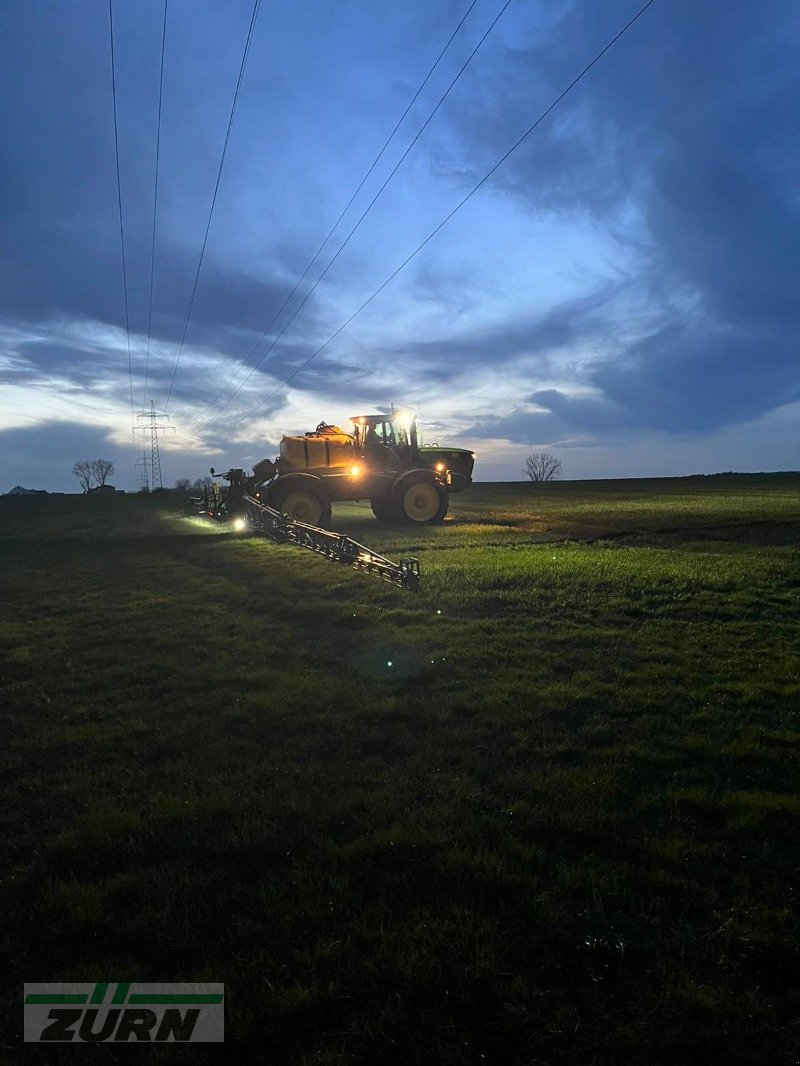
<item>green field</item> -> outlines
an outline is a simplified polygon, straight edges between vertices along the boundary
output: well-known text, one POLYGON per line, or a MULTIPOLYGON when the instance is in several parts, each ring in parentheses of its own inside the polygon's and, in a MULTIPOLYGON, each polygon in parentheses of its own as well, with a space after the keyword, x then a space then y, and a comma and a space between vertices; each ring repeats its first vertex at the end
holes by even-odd
MULTIPOLYGON (((480 486, 454 500, 444 527, 407 531, 381 529, 362 505, 335 510, 335 526, 394 558, 419 557, 423 588, 413 594, 303 552, 183 517, 175 496, 0 498, 3 917, 6 996, 0 1062, 43 1062, 42 1048, 20 1045, 22 981, 213 980, 226 982, 228 1047, 244 1062, 296 1064, 796 1063, 800 1046, 798 875, 800 868, 800 475, 739 476, 670 480, 480 486)), ((91 1061, 224 1062, 198 1046, 135 1052, 96 1048, 91 1061)), ((76 1061, 81 1054, 50 1051, 46 1061, 76 1061)))

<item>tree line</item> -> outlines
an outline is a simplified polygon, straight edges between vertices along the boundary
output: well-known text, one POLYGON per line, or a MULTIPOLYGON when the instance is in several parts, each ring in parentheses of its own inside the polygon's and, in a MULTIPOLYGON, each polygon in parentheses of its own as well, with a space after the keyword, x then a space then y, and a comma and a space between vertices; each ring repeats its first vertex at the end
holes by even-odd
POLYGON ((181 478, 176 481, 175 486, 176 489, 183 492, 196 491, 201 492, 206 488, 210 487, 214 480, 210 476, 206 475, 205 477, 196 479, 192 482, 187 478, 181 478))
POLYGON ((94 483, 96 487, 104 486, 115 471, 115 466, 113 462, 105 459, 96 459, 92 460, 80 460, 75 462, 72 472, 79 482, 84 493, 88 493, 94 483))
MULTIPOLYGON (((78 479, 84 493, 88 493, 94 482, 97 487, 104 486, 115 471, 114 463, 105 459, 78 460, 73 467, 73 474, 78 479)), ((522 473, 531 481, 538 482, 554 480, 560 477, 562 470, 562 465, 559 459, 550 452, 535 452, 527 457, 522 473)), ((180 491, 201 491, 211 485, 213 479, 206 475, 192 482, 187 478, 178 479, 175 484, 175 488, 180 491)))

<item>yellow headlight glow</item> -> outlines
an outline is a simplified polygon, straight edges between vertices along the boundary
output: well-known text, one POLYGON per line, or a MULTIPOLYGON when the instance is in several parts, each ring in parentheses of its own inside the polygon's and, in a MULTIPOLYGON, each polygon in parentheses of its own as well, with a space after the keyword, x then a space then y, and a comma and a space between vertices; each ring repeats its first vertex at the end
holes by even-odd
POLYGON ((354 465, 350 468, 350 472, 352 476, 358 476, 361 471, 360 465, 354 465))

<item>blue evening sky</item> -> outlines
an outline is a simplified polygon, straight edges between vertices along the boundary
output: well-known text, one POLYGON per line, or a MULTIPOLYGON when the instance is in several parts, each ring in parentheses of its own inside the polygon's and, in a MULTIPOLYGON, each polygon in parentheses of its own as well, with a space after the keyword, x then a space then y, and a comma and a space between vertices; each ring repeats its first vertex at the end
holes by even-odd
MULTIPOLYGON (((469 1, 263 0, 253 36, 192 315, 169 406, 175 436, 164 442, 164 481, 274 456, 280 436, 396 403, 415 408, 427 439, 473 447, 481 480, 518 479, 525 454, 545 447, 560 455, 566 477, 616 477, 800 468, 800 146, 800 8, 791 0, 658 0, 416 258, 277 397, 270 394, 337 329, 449 212, 637 10, 636 0, 512 0, 359 229, 268 356, 221 412, 223 402, 269 344, 265 342, 215 403, 302 273, 469 5, 469 1)), ((12 0, 2 6, 0 217, 0 491, 16 484, 73 491, 72 461, 101 455, 117 461, 117 486, 135 487, 115 168, 106 0, 12 0)), ((144 392, 162 0, 114 0, 117 93, 135 406, 164 405, 176 359, 252 8, 252 0, 168 0, 149 382, 144 392)), ((273 331, 273 336, 329 261, 505 2, 478 0, 372 175, 273 331)))

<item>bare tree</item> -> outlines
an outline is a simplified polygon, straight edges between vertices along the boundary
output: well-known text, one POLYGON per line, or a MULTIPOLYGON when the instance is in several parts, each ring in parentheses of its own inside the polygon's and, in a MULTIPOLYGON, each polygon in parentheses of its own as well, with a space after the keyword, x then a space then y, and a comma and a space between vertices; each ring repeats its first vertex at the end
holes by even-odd
POLYGON ((522 472, 531 482, 545 482, 558 479, 562 472, 562 465, 560 460, 551 453, 544 451, 532 453, 526 458, 522 472))
POLYGON ((189 491, 191 484, 190 479, 186 478, 179 478, 175 484, 175 488, 180 491, 185 492, 189 491))
POLYGON ((92 480, 93 475, 92 462, 85 460, 75 461, 73 468, 73 475, 78 479, 84 493, 88 493, 92 480))
POLYGON ((98 486, 106 485, 107 480, 115 473, 115 467, 114 463, 108 460, 100 459, 91 460, 91 471, 98 486))

